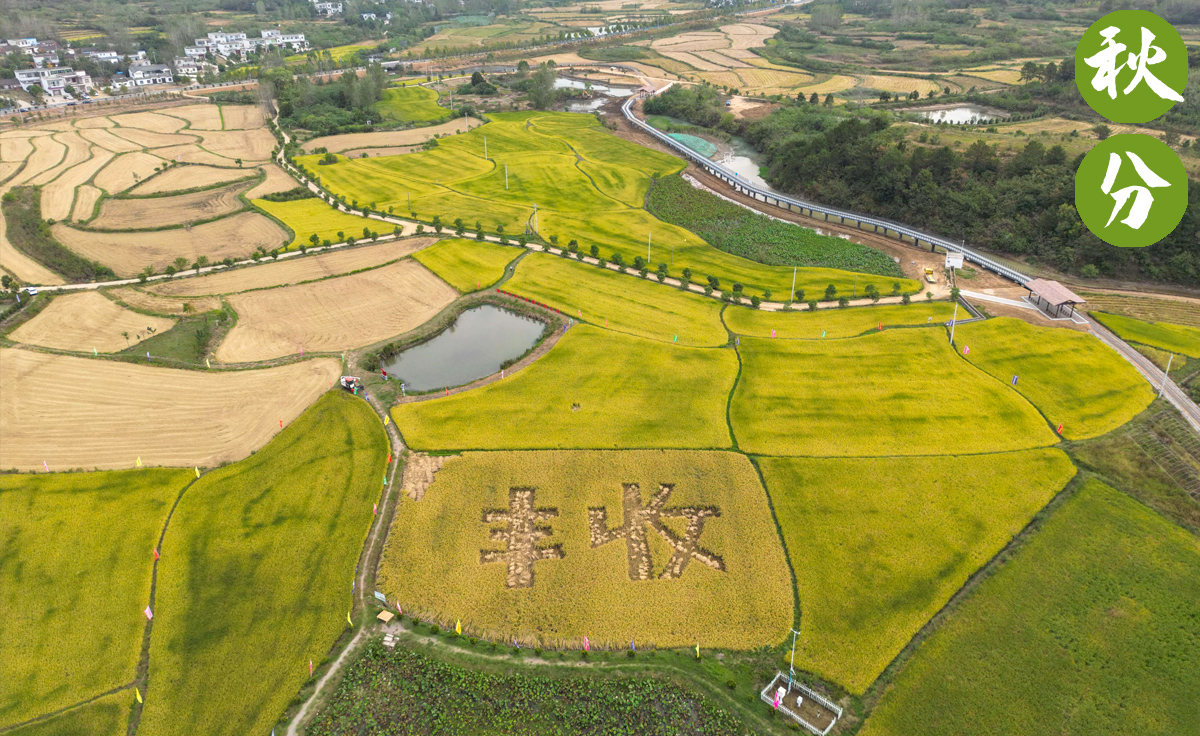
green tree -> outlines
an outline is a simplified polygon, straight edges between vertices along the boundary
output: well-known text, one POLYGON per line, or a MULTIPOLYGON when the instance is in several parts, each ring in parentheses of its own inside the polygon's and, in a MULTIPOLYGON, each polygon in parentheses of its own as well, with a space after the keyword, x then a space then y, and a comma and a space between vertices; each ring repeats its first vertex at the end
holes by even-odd
POLYGON ((531 76, 528 91, 528 95, 531 106, 535 109, 540 110, 548 109, 553 103, 556 97, 554 86, 556 75, 554 69, 543 63, 531 76))
POLYGON ((805 289, 797 289, 794 293, 795 301, 800 302, 804 302, 805 298, 805 289))
POLYGON ((837 289, 835 285, 829 284, 826 288, 824 292, 824 297, 825 301, 831 301, 835 299, 837 293, 837 289))
POLYGON ((872 283, 870 283, 865 286, 864 292, 865 296, 872 300, 873 303, 877 303, 880 298, 880 293, 877 287, 872 283))

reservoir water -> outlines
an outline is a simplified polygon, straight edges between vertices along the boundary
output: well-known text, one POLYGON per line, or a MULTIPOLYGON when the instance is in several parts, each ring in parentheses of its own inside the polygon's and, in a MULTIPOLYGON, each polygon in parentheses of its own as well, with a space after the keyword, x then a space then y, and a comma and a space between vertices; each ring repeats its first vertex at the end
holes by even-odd
POLYGON ((447 328, 432 339, 407 349, 384 362, 383 369, 403 382, 407 390, 428 391, 462 385, 497 372, 504 363, 519 358, 536 344, 544 329, 543 323, 491 305, 482 305, 465 311, 447 328))
POLYGON ((950 124, 963 124, 982 123, 1003 118, 1003 114, 975 105, 962 105, 946 109, 926 110, 908 110, 908 112, 914 112, 932 122, 944 122, 950 124))

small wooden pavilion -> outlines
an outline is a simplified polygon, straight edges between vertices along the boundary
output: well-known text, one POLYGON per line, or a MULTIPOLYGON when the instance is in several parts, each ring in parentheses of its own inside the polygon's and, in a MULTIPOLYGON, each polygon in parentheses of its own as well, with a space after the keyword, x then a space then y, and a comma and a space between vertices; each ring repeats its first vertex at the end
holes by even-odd
POLYGON ((1056 281, 1041 279, 1035 279, 1025 283, 1023 287, 1029 291, 1031 301, 1049 316, 1053 318, 1064 317, 1061 312, 1065 306, 1068 310, 1066 317, 1073 317, 1075 305, 1084 303, 1085 300, 1068 289, 1060 283, 1056 281))

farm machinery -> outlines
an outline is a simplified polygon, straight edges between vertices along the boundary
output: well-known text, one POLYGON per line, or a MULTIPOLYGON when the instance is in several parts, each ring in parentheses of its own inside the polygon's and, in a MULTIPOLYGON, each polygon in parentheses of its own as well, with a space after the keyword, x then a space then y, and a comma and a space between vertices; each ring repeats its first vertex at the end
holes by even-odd
POLYGON ((363 386, 360 377, 345 375, 341 377, 339 382, 342 388, 357 395, 358 391, 362 390, 363 386))

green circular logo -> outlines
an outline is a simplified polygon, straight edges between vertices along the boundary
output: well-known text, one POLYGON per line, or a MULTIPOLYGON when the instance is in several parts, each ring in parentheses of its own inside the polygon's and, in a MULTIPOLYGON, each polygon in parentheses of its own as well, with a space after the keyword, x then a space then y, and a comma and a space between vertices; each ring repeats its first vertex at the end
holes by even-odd
POLYGON ((1174 230, 1181 220, 1188 204, 1188 176, 1182 162, 1171 148, 1151 136, 1139 134, 1115 135, 1098 144, 1088 152, 1077 171, 1075 181, 1075 199, 1077 212, 1091 232, 1109 244, 1120 247, 1144 247, 1160 241, 1174 230))
POLYGON ((1188 78, 1188 52, 1180 35, 1170 23, 1152 12, 1140 10, 1119 10, 1107 14, 1090 26, 1078 44, 1075 56, 1075 76, 1078 87, 1089 106, 1107 119, 1122 123, 1144 123, 1160 116, 1182 99, 1188 78))

